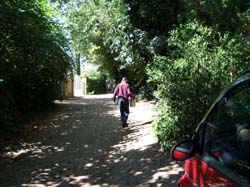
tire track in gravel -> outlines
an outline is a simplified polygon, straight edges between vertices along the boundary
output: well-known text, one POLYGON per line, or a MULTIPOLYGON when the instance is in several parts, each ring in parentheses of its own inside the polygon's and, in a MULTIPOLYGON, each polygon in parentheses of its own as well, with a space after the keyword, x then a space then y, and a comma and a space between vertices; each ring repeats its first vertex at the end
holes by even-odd
POLYGON ((119 112, 111 100, 111 95, 101 95, 97 96, 87 96, 83 98, 74 98, 56 102, 58 110, 49 114, 32 126, 33 130, 26 133, 24 137, 18 137, 15 145, 11 144, 5 146, 4 153, 0 159, 0 187, 14 186, 31 187, 52 187, 56 186, 63 187, 72 186, 95 187, 125 187, 136 186, 169 187, 176 186, 176 182, 182 173, 181 163, 174 162, 161 151, 152 132, 151 121, 155 118, 157 114, 153 109, 153 105, 148 102, 139 102, 136 107, 130 108, 131 112, 129 118, 129 127, 123 130, 119 125, 119 112))

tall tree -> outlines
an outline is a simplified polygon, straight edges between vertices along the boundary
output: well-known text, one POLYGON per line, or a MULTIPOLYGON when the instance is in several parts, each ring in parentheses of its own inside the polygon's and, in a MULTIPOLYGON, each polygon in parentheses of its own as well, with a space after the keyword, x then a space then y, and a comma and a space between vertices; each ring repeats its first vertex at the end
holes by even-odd
POLYGON ((193 0, 193 4, 195 9, 196 14, 196 18, 197 20, 201 20, 201 13, 200 0, 193 0))
POLYGON ((11 125, 18 125, 35 114, 49 107, 55 98, 55 82, 59 80, 63 80, 70 67, 70 59, 67 53, 68 50, 66 40, 58 24, 54 21, 55 13, 53 7, 49 6, 49 2, 45 0, 25 0, 21 1, 11 0, 0 2, 0 55, 0 78, 2 81, 0 84, 0 105, 4 108, 0 112, 0 123, 4 129, 11 125))
POLYGON ((177 24, 177 18, 182 6, 177 1, 170 1, 156 0, 151 2, 122 0, 99 0, 93 1, 89 0, 79 3, 73 0, 68 4, 67 9, 69 10, 68 19, 70 23, 69 28, 75 51, 78 51, 84 55, 91 62, 99 64, 103 70, 105 70, 117 80, 121 78, 121 76, 129 76, 133 86, 139 91, 139 88, 146 85, 147 76, 145 72, 145 68, 152 61, 154 53, 166 53, 164 43, 168 32, 173 28, 173 24, 177 24))
POLYGON ((180 0, 155 0, 151 1, 137 0, 124 0, 128 10, 129 17, 133 26, 136 28, 139 28, 143 30, 148 32, 151 38, 153 38, 156 36, 164 35, 168 35, 168 32, 174 28, 172 27, 178 23, 178 14, 180 14, 183 9, 183 5, 180 0))

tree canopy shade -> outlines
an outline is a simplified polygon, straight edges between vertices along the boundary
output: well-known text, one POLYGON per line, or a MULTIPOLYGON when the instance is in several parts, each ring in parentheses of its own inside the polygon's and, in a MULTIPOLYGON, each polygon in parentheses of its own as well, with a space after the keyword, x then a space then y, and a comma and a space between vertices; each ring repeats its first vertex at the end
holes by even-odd
POLYGON ((0 103, 4 109, 0 111, 0 123, 15 123, 23 118, 28 111, 36 113, 47 107, 55 97, 55 80, 62 80, 69 70, 70 64, 69 54, 76 64, 76 71, 79 75, 80 63, 83 59, 99 65, 101 72, 118 81, 123 76, 127 76, 134 92, 150 97, 156 89, 155 96, 159 102, 160 115, 154 125, 161 144, 164 148, 168 148, 179 138, 189 136, 217 93, 241 72, 249 68, 250 52, 250 4, 248 0, 191 0, 155 0, 149 1, 135 0, 24 0, 10 0, 0 2, 0 63, 0 88, 1 94, 0 103), (60 10, 59 20, 54 9, 60 10), (64 23, 63 27, 56 22, 56 20, 64 23))
POLYGON ((132 66, 135 64, 134 61, 136 53, 132 49, 132 44, 130 38, 134 37, 134 34, 127 17, 122 2, 117 0, 115 1, 106 1, 102 0, 98 1, 87 0, 82 3, 78 3, 77 1, 72 1, 68 5, 70 10, 68 15, 69 23, 70 23, 69 28, 75 51, 83 53, 88 60, 92 62, 100 65, 100 69, 105 70, 109 73, 109 75, 118 79, 128 73, 132 66))
POLYGON ((145 87, 150 86, 146 82, 148 76, 145 72, 146 67, 153 59, 154 52, 164 52, 163 42, 169 30, 176 24, 179 7, 177 1, 155 1, 151 3, 139 1, 132 1, 114 0, 110 1, 106 0, 86 0, 81 2, 73 0, 66 5, 68 12, 68 16, 69 30, 71 34, 72 45, 76 52, 77 53, 82 53, 90 61, 100 65, 100 70, 105 70, 108 75, 115 78, 117 82, 122 76, 127 76, 135 91, 142 93, 145 87), (168 25, 165 24, 165 16, 168 16, 168 25), (147 12, 149 7, 153 7, 151 12, 147 12), (155 12, 159 13, 154 17, 155 12), (161 7, 163 8, 157 11, 155 11, 161 7), (159 28, 159 22, 162 27, 159 28), (137 6, 141 5, 138 9, 137 6))
POLYGON ((67 42, 59 26, 54 20, 54 14, 53 9, 49 7, 48 1, 44 0, 9 0, 0 2, 0 77, 1 80, 0 85, 0 103, 1 107, 0 116, 0 120, 1 128, 11 128, 11 125, 18 125, 49 106, 55 98, 56 94, 55 87, 55 81, 62 80, 69 71, 70 67, 70 59, 67 53, 67 42))
POLYGON ((183 11, 184 7, 181 1, 179 0, 156 0, 152 1, 136 0, 124 0, 125 6, 126 6, 128 10, 128 14, 132 24, 134 27, 139 28, 149 33, 150 37, 153 38, 156 36, 164 36, 168 35, 168 33, 178 22, 178 15, 183 11))
POLYGON ((133 80, 132 84, 138 92, 147 95, 157 88, 156 96, 160 104, 159 110, 161 114, 155 124, 156 133, 163 147, 167 148, 179 138, 189 136, 192 131, 219 91, 233 79, 243 70, 249 67, 249 17, 249 2, 245 0, 225 0, 221 1, 213 0, 208 1, 202 0, 173 0, 155 0, 151 1, 133 0, 90 0, 80 1, 72 0, 66 5, 69 7, 68 18, 73 47, 77 51, 84 54, 89 61, 100 64, 100 69, 105 70, 117 80, 124 75, 133 80))
POLYGON ((204 20, 207 25, 212 26, 216 25, 216 26, 219 30, 224 32, 227 31, 233 32, 242 31, 244 22, 242 19, 244 17, 243 15, 249 8, 249 1, 247 0, 233 0, 217 1, 213 0, 213 1, 201 3, 202 20, 204 20))

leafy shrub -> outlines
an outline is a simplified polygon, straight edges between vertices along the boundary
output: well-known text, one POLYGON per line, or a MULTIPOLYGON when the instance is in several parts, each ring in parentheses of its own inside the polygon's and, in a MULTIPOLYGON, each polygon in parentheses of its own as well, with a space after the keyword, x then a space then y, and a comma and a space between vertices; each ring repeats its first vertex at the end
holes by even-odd
POLYGON ((104 94, 106 90, 106 86, 105 79, 97 77, 88 77, 87 82, 87 93, 90 94, 104 94))
POLYGON ((1 108, 0 115, 0 130, 9 130, 17 128, 25 122, 41 112, 51 107, 56 96, 56 91, 55 82, 58 80, 63 80, 70 68, 70 59, 66 52, 67 44, 59 25, 55 23, 52 18, 53 14, 53 10, 47 5, 48 1, 33 0, 31 1, 27 0, 19 1, 9 0, 11 1, 0 1, 1 12, 0 13, 0 24, 1 22, 0 37, 1 44, 0 51, 0 97, 0 104, 1 108))
POLYGON ((170 148, 175 142, 181 139, 186 139, 191 136, 202 117, 208 109, 222 88, 234 79, 238 71, 248 66, 237 56, 239 53, 235 47, 238 42, 234 39, 230 39, 229 35, 216 32, 212 29, 195 22, 182 25, 177 29, 172 31, 167 41, 168 47, 168 52, 167 56, 155 56, 154 62, 148 68, 148 72, 151 81, 157 84, 158 88, 155 94, 159 101, 158 107, 160 111, 159 117, 154 123, 154 128, 159 139, 161 145, 166 149, 170 148))
POLYGON ((105 73, 103 72, 102 71, 98 65, 91 65, 90 67, 82 71, 82 74, 87 77, 87 94, 104 94, 108 88, 106 88, 107 85, 106 81, 109 82, 109 81, 105 73))

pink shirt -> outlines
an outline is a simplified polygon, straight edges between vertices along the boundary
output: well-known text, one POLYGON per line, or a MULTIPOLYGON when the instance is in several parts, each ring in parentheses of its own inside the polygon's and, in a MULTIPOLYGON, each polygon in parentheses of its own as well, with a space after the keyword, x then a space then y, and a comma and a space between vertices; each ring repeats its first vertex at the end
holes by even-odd
POLYGON ((125 82, 120 82, 122 83, 119 83, 116 87, 114 91, 114 97, 119 96, 117 97, 122 97, 127 99, 130 95, 131 93, 129 86, 130 85, 125 82))

